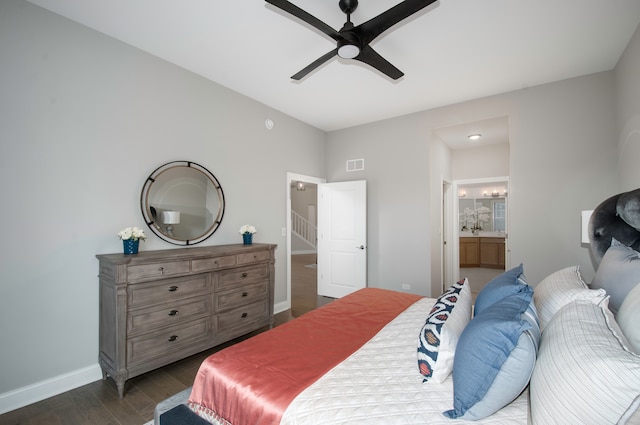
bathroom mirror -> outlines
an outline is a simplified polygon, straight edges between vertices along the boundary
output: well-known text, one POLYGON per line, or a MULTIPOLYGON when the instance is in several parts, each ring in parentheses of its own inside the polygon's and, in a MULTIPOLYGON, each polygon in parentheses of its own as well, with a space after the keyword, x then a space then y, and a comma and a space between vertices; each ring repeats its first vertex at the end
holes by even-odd
POLYGON ((213 174, 204 167, 196 163, 188 161, 174 161, 163 165, 152 172, 145 182, 141 194, 141 209, 144 219, 151 231, 164 240, 176 245, 192 245, 202 242, 212 235, 218 228, 223 218, 225 206, 224 195, 221 185, 213 174))

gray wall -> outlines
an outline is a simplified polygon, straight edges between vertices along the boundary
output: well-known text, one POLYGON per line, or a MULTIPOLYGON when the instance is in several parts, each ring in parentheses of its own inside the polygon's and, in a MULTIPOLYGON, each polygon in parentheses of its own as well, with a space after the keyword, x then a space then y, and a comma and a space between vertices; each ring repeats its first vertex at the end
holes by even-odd
POLYGON ((370 224, 369 263, 369 285, 400 290, 403 283, 412 283, 412 292, 436 296, 440 288, 439 228, 441 221, 441 181, 432 173, 429 181, 429 167, 440 169, 444 179, 451 179, 450 169, 440 163, 447 156, 441 153, 443 147, 427 149, 428 144, 439 144, 431 134, 433 129, 500 116, 508 116, 510 124, 510 216, 511 264, 524 263, 527 276, 533 285, 553 271, 569 265, 579 264, 590 281, 593 271, 588 250, 580 244, 580 211, 593 208, 598 202, 617 191, 613 75, 611 71, 410 115, 330 133, 327 145, 327 181, 352 179, 340 166, 349 158, 364 158, 367 168, 359 177, 368 179, 370 224))
POLYGON ((485 178, 508 176, 510 171, 509 144, 497 144, 484 147, 475 147, 464 149, 457 149, 452 151, 452 172, 454 180, 485 178))
POLYGON ((640 28, 639 26, 617 66, 615 72, 618 137, 618 148, 621 191, 637 189, 640 185, 640 168, 637 163, 640 155, 640 28))
MULTIPOLYGON (((69 373, 82 375, 76 380, 98 379, 98 272, 97 253, 121 252, 122 245, 116 233, 126 226, 144 226, 139 205, 140 190, 147 176, 159 165, 174 160, 193 160, 210 169, 220 181, 226 196, 227 209, 219 230, 202 245, 240 243, 239 226, 250 223, 259 229, 254 241, 279 244, 276 261, 276 303, 286 301, 286 239, 280 232, 286 225, 286 171, 317 176, 324 175, 325 133, 187 71, 23 1, 3 0, 0 4, 0 183, 2 190, 3 243, 0 247, 0 360, 0 410, 10 391, 69 373), (276 122, 270 132, 263 123, 267 117, 276 122)), ((149 232, 140 250, 175 248, 149 232)))

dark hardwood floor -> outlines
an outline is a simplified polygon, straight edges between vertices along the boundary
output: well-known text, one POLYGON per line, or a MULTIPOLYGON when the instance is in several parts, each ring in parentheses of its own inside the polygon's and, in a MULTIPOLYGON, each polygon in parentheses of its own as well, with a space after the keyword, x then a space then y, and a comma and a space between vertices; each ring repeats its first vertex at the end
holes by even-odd
MULTIPOLYGON (((140 425, 153 419, 155 406, 160 402, 192 385, 199 366, 207 356, 230 345, 267 329, 266 328, 156 370, 147 373, 127 381, 125 389, 125 398, 119 399, 114 380, 109 378, 105 381, 100 380, 16 410, 0 415, 0 425, 140 425)), ((315 256, 295 256, 292 260, 292 309, 275 315, 275 327, 332 300, 317 296, 315 270, 304 266, 315 262, 315 256)))

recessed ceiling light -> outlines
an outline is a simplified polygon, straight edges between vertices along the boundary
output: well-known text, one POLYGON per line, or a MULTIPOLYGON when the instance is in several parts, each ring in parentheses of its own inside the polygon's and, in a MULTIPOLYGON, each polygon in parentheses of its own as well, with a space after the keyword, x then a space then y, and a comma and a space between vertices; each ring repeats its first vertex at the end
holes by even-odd
POLYGON ((468 136, 469 139, 474 141, 479 139, 481 136, 481 134, 472 134, 468 136))

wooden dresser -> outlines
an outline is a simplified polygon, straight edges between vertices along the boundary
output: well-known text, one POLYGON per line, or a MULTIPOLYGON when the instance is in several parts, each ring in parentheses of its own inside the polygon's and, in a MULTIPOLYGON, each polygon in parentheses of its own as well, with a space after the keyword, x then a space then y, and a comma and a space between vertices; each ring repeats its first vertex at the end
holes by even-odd
POLYGON ((105 380, 108 375, 115 379, 120 397, 124 395, 125 382, 133 377, 184 358, 263 327, 273 325, 275 245, 264 244, 197 247, 141 252, 135 255, 112 254, 96 255, 99 261, 99 361, 105 380))

